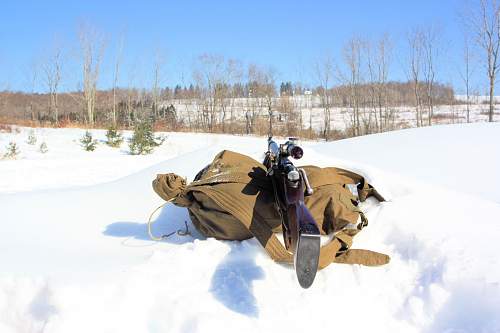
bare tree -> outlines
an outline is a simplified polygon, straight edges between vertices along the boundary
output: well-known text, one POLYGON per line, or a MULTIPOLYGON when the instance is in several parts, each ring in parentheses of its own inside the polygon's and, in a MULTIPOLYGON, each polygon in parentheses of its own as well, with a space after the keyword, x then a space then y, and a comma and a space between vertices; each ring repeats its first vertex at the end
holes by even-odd
POLYGON ((381 123, 381 117, 382 116, 378 117, 377 112, 377 93, 378 87, 377 80, 378 82, 376 63, 376 53, 373 49, 374 47, 371 41, 366 41, 363 46, 363 50, 366 55, 366 60, 368 72, 368 77, 369 81, 367 85, 371 109, 374 116, 375 121, 375 125, 380 133, 381 123))
POLYGON ((194 76, 199 86, 203 88, 203 96, 202 94, 203 101, 199 104, 203 104, 202 115, 202 122, 206 125, 209 132, 213 132, 215 128, 217 117, 217 101, 223 69, 224 62, 225 60, 223 56, 210 54, 204 54, 198 58, 201 67, 195 70, 194 76))
POLYGON ((138 95, 137 91, 134 87, 137 77, 136 73, 137 71, 137 63, 133 63, 129 68, 127 75, 128 83, 127 82, 126 98, 125 107, 127 127, 131 127, 137 119, 136 106, 136 96, 138 95))
POLYGON ((463 55, 462 53, 463 66, 459 73, 461 77, 465 87, 466 99, 466 115, 467 123, 471 122, 470 121, 470 93, 471 77, 473 70, 471 66, 471 58, 470 37, 466 31, 464 34, 463 55))
POLYGON ((273 110, 274 98, 276 94, 275 84, 276 82, 276 72, 271 68, 267 68, 264 73, 263 79, 263 83, 261 87, 262 90, 261 93, 264 96, 269 118, 269 125, 268 136, 273 136, 273 110))
POLYGON ((159 115, 158 112, 158 107, 160 100, 160 84, 162 73, 162 69, 164 62, 164 58, 160 51, 157 50, 154 57, 153 70, 153 77, 151 93, 152 93, 152 115, 155 122, 159 115))
POLYGON ((418 28, 413 30, 408 34, 409 54, 409 78, 413 85, 413 92, 415 100, 416 123, 418 128, 423 125, 423 120, 421 106, 421 82, 423 50, 423 35, 422 30, 418 28))
POLYGON ((120 70, 122 55, 124 44, 124 36, 122 35, 120 39, 115 57, 114 70, 113 76, 112 101, 112 118, 113 126, 117 127, 117 112, 116 108, 117 104, 116 99, 117 101, 117 87, 119 79, 120 74, 120 70))
POLYGON ((178 64, 178 68, 180 68, 181 82, 185 90, 182 90, 181 99, 188 122, 189 130, 192 131, 193 127, 192 111, 192 105, 195 100, 196 102, 196 94, 193 84, 190 85, 190 89, 186 89, 185 74, 185 66, 183 60, 178 64))
POLYGON ((221 130, 226 133, 226 120, 230 105, 231 90, 230 86, 241 77, 241 67, 240 62, 234 59, 227 59, 220 55, 212 54, 204 54, 198 58, 201 67, 195 71, 194 76, 199 86, 204 89, 203 100, 204 98, 202 112, 204 120, 210 132, 214 131, 218 123, 221 125, 221 130))
POLYGON ((269 117, 268 124, 268 135, 272 135, 273 131, 273 119, 274 115, 273 110, 275 103, 276 90, 275 86, 276 78, 276 71, 270 67, 263 67, 255 65, 249 65, 249 87, 252 98, 252 112, 253 124, 261 109, 266 109, 269 117))
POLYGON ((428 126, 432 125, 432 121, 434 109, 434 88, 436 72, 436 61, 441 49, 440 47, 439 32, 435 26, 430 26, 422 31, 422 48, 424 56, 423 67, 423 73, 425 82, 428 113, 428 126))
POLYGON ((325 140, 328 140, 330 134, 331 126, 331 117, 332 97, 331 86, 333 82, 334 61, 331 55, 326 55, 315 63, 315 71, 316 77, 320 87, 321 87, 320 94, 321 103, 324 111, 324 116, 323 136, 325 140))
POLYGON ((87 112, 87 121, 90 126, 94 125, 95 117, 96 95, 100 66, 104 50, 104 39, 94 28, 88 25, 81 25, 79 31, 79 38, 82 60, 83 84, 83 95, 85 103, 85 108, 87 112))
POLYGON ((231 115, 231 128, 234 120, 234 106, 235 98, 233 89, 236 82, 239 82, 242 76, 242 67, 241 63, 237 60, 233 59, 227 59, 224 67, 220 91, 219 103, 221 111, 221 116, 222 132, 227 132, 226 121, 228 111, 231 115))
POLYGON ((49 112, 52 116, 52 120, 57 126, 59 117, 58 110, 58 96, 59 86, 61 79, 61 73, 62 51, 60 46, 55 44, 53 49, 47 60, 43 65, 44 77, 46 85, 48 90, 49 96, 49 112))
POLYGON ((477 46, 483 51, 482 55, 482 59, 486 67, 489 84, 489 109, 488 118, 489 122, 493 122, 494 106, 494 92, 497 74, 500 68, 499 58, 500 38, 500 4, 495 0, 479 0, 479 7, 469 11, 465 17, 466 22, 472 31, 477 46))
POLYGON ((29 103, 28 108, 31 122, 35 121, 35 109, 34 96, 36 87, 39 77, 39 66, 37 62, 33 61, 28 69, 27 76, 27 83, 30 89, 29 103))
MULTIPOLYGON (((259 66, 254 64, 249 64, 247 71, 247 83, 248 91, 245 116, 246 122, 246 129, 248 133, 254 133, 257 119, 260 115, 261 110, 264 108, 266 98, 269 94, 266 88, 268 81, 268 69, 259 66)), ((271 99, 271 106, 272 104, 272 97, 271 99)))
POLYGON ((361 57, 363 42, 360 38, 352 37, 344 47, 343 51, 344 61, 347 66, 348 74, 346 75, 340 74, 349 90, 349 95, 350 107, 352 111, 352 119, 354 135, 357 136, 361 135, 360 111, 361 103, 361 91, 360 91, 362 80, 362 75, 361 68, 362 64, 361 57))
POLYGON ((376 124, 379 132, 382 132, 387 125, 388 118, 387 103, 387 88, 388 74, 391 57, 392 45, 388 34, 384 34, 372 47, 370 43, 366 43, 367 51, 367 62, 370 79, 370 89, 372 101, 372 106, 376 112, 375 115, 376 124), (378 112, 378 123, 377 120, 377 110, 378 112))

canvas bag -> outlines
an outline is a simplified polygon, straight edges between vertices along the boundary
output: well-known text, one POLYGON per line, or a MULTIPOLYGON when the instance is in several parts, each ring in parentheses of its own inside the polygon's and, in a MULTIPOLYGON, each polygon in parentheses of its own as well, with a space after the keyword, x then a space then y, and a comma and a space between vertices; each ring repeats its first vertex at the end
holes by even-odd
MULTIPOLYGON (((255 236, 272 259, 278 262, 293 262, 293 255, 287 251, 274 233, 281 232, 281 221, 276 208, 271 180, 266 176, 266 169, 263 164, 245 155, 225 150, 215 156, 214 161, 198 173, 193 182, 188 185, 185 179, 173 173, 159 174, 153 182, 153 189, 162 198, 178 206, 187 208, 194 226, 205 236, 225 240, 244 240, 255 236)), ((305 197, 305 204, 318 224, 322 235, 334 234, 332 241, 321 247, 319 269, 324 268, 332 262, 373 266, 386 264, 391 259, 387 255, 367 250, 351 249, 353 237, 368 224, 366 217, 358 207, 358 202, 372 196, 383 202, 382 196, 358 174, 345 170, 331 167, 323 168, 312 166, 305 166, 309 181, 314 191, 312 195, 305 197), (352 193, 348 186, 356 186, 358 197, 352 193)))

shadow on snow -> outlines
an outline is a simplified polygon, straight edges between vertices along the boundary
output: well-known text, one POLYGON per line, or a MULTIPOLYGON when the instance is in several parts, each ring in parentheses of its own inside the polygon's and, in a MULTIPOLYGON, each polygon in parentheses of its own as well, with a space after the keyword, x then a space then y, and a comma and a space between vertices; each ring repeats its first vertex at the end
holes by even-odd
MULTIPOLYGON (((264 278, 265 274, 262 268, 256 265, 255 257, 259 249, 258 241, 226 241, 231 249, 224 259, 217 266, 211 280, 210 291, 217 300, 230 310, 251 317, 259 317, 257 301, 253 293, 253 281, 264 278)), ((172 234, 163 241, 174 244, 181 244, 192 242, 196 239, 206 239, 203 235, 198 232, 190 220, 186 209, 172 205, 166 205, 155 220, 151 231, 156 236, 172 234), (177 235, 178 230, 185 231, 186 224, 191 235, 186 236, 177 235)), ((120 221, 109 224, 103 232, 104 235, 114 237, 147 241, 151 241, 147 229, 147 223, 120 221)))
POLYGON ((256 247, 258 244, 251 241, 244 241, 242 242, 234 241, 230 242, 231 250, 217 267, 212 277, 210 290, 214 297, 219 301, 227 308, 235 312, 252 317, 258 317, 259 313, 256 299, 253 293, 253 281, 264 278, 265 274, 262 268, 256 265, 255 260, 255 256, 258 250, 256 247))

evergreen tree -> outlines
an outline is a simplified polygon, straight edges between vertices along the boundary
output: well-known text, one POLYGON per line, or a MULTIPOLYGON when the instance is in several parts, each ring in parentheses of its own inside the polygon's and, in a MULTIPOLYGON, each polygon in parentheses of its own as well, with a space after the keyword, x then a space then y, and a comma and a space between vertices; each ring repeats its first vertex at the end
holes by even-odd
POLYGON ((154 148, 161 145, 165 141, 166 137, 155 137, 152 128, 151 123, 146 121, 138 122, 135 124, 133 136, 129 141, 130 154, 135 155, 141 155, 150 154, 154 148))
POLYGON ((5 148, 7 148, 7 152, 5 153, 3 157, 7 159, 15 159, 20 153, 18 145, 14 142, 10 142, 8 146, 5 148))
POLYGON ((281 82, 280 87, 280 96, 283 96, 285 92, 285 86, 284 82, 281 82))
POLYGON ((28 137, 27 142, 30 145, 35 145, 37 141, 34 130, 31 130, 28 137))
POLYGON ((106 143, 108 146, 115 147, 115 148, 120 146, 123 141, 123 138, 121 133, 113 126, 112 126, 110 127, 109 127, 106 133, 107 140, 106 143))
POLYGON ((94 140, 91 133, 88 131, 86 131, 84 135, 80 140, 81 145, 85 151, 94 151, 96 148, 97 144, 97 140, 94 140))
POLYGON ((47 152, 48 152, 48 148, 46 143, 44 142, 42 142, 39 148, 39 151, 44 154, 47 152))
POLYGON ((182 90, 182 89, 180 85, 176 85, 174 89, 174 98, 177 99, 181 98, 182 90))

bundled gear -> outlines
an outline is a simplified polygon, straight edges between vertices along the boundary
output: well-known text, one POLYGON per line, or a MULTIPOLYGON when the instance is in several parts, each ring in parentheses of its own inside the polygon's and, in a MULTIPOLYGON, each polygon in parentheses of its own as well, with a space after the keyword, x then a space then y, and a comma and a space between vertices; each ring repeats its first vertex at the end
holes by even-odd
MULTIPOLYGON (((225 150, 215 156, 214 160, 197 174, 192 183, 188 184, 185 179, 173 173, 159 174, 152 183, 154 191, 163 199, 181 207, 186 207, 194 225, 201 234, 221 240, 243 240, 255 237, 274 261, 292 263, 293 256, 278 239, 275 233, 282 232, 282 218, 276 203, 273 183, 268 175, 268 168, 263 164, 245 155, 225 150)), ((381 201, 385 200, 362 176, 347 170, 332 167, 322 168, 314 166, 303 166, 313 193, 304 197, 304 203, 317 225, 321 235, 333 235, 332 240, 320 249, 318 268, 322 269, 331 263, 360 264, 368 266, 376 266, 388 263, 390 259, 387 255, 368 250, 351 249, 353 237, 368 225, 368 220, 357 204, 372 196, 381 201)))

